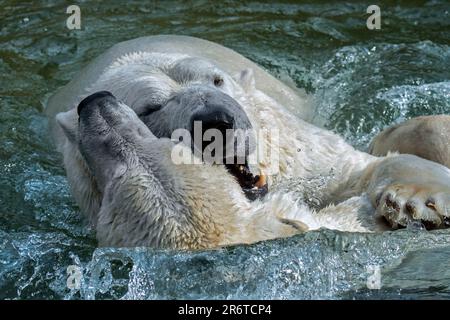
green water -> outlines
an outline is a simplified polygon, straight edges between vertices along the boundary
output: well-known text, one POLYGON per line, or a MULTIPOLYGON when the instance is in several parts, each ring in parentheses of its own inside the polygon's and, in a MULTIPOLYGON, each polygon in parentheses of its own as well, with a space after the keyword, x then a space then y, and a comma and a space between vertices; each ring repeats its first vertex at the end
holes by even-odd
POLYGON ((370 139, 386 125, 419 115, 450 113, 450 3, 443 1, 414 1, 378 2, 382 16, 381 30, 369 31, 366 26, 368 2, 311 1, 305 2, 284 1, 275 3, 251 1, 175 1, 145 2, 133 1, 77 2, 81 9, 81 30, 68 30, 66 24, 68 3, 61 1, 0 1, 0 232, 0 298, 207 298, 405 298, 450 297, 450 233, 405 231, 370 236, 321 231, 291 239, 201 253, 175 253, 140 249, 134 250, 96 249, 95 238, 83 224, 79 212, 70 195, 59 155, 55 152, 47 133, 47 121, 43 113, 48 96, 65 83, 88 62, 116 42, 153 34, 182 34, 205 38, 232 48, 258 63, 279 78, 292 82, 309 93, 319 113, 314 122, 340 133, 358 148, 365 149, 370 139), (381 265, 382 290, 368 290, 365 285, 367 265, 381 265), (78 265, 84 273, 80 291, 67 289, 66 270, 68 265, 78 265))

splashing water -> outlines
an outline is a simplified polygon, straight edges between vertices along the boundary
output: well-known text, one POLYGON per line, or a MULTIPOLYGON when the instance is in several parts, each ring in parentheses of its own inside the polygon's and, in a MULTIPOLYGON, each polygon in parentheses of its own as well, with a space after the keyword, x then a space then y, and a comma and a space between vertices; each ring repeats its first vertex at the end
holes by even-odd
POLYGON ((450 75, 448 69, 450 59, 450 21, 446 1, 430 1, 423 5, 404 1, 394 6, 382 3, 382 30, 369 32, 366 27, 366 4, 321 1, 301 4, 285 1, 275 4, 254 2, 242 3, 194 1, 188 4, 181 1, 167 1, 154 3, 109 1, 99 4, 81 3, 82 29, 77 31, 66 29, 66 5, 63 1, 23 3, 1 0, 0 25, 0 136, 0 280, 0 299, 90 299, 111 298, 123 299, 220 298, 319 298, 405 298, 450 297, 450 276, 447 265, 450 257, 450 232, 444 231, 427 232, 413 226, 405 230, 380 234, 351 234, 322 230, 291 238, 201 252, 172 252, 140 248, 128 249, 96 248, 95 235, 86 227, 70 194, 59 154, 55 152, 47 133, 47 120, 43 114, 46 98, 60 86, 64 85, 84 65, 114 43, 135 37, 161 33, 184 34, 205 38, 232 48, 260 64, 277 77, 305 89, 313 98, 317 112, 314 122, 342 134, 356 147, 365 150, 371 138, 386 126, 419 115, 450 112, 450 75), (79 268, 79 289, 68 287, 68 266, 79 268))

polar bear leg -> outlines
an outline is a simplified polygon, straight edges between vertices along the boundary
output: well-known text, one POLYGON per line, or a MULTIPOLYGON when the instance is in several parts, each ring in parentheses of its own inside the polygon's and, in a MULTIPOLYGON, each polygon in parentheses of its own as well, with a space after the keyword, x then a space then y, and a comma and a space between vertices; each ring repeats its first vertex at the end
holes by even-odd
POLYGON ((353 232, 379 232, 389 230, 389 226, 379 217, 374 214, 374 209, 367 194, 363 194, 363 195, 350 198, 336 205, 331 205, 324 208, 315 214, 315 218, 317 222, 317 226, 321 228, 325 228, 342 231, 353 232))
POLYGON ((448 220, 450 216, 450 169, 436 163, 411 155, 395 155, 376 160, 365 171, 360 181, 360 188, 368 193, 371 203, 376 209, 376 216, 385 218, 394 228, 407 226, 410 222, 417 221, 421 222, 429 229, 449 227, 448 220))
POLYGON ((397 152, 407 154, 412 154, 444 165, 450 168, 450 146, 448 137, 450 136, 450 116, 444 115, 437 115, 435 116, 426 116, 414 118, 405 122, 388 128, 374 138, 369 148, 369 153, 379 156, 383 156, 390 152, 397 152))

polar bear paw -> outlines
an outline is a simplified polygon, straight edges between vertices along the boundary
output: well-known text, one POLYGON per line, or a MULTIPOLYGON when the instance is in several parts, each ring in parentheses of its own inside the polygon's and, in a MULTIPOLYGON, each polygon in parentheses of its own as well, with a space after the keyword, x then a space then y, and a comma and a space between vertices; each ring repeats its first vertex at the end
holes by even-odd
POLYGON ((413 184, 393 184, 388 186, 385 190, 377 195, 376 200, 376 209, 377 215, 385 218, 393 229, 405 227, 414 222, 420 222, 427 230, 450 227, 450 194, 448 193, 436 190, 434 186, 430 186, 413 184))
POLYGON ((436 163, 411 155, 394 155, 383 159, 374 166, 371 176, 368 191, 372 204, 376 209, 376 217, 384 217, 393 228, 407 227, 411 223, 421 222, 427 230, 450 227, 450 169, 436 163))

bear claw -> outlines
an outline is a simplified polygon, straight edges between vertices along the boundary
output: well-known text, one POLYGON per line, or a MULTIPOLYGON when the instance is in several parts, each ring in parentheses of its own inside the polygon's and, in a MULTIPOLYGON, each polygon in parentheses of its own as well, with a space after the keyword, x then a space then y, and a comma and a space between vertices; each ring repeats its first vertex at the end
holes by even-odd
POLYGON ((417 186, 397 186, 394 188, 387 187, 384 192, 378 194, 375 201, 377 214, 382 217, 390 224, 393 229, 407 227, 410 222, 419 222, 423 224, 427 230, 450 227, 450 219, 448 207, 449 196, 440 194, 423 197, 427 192, 426 190, 417 191, 417 186))

